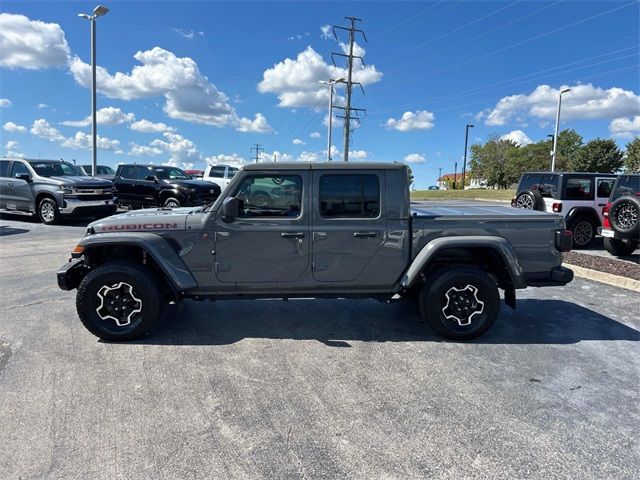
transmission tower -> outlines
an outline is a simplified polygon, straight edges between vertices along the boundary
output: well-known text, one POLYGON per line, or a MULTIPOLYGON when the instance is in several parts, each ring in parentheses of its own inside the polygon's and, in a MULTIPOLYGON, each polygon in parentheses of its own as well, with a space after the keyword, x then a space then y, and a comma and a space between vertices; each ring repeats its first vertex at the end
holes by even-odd
POLYGON ((364 61, 362 57, 353 55, 353 51, 356 33, 360 33, 365 41, 367 41, 366 36, 362 30, 355 28, 356 22, 361 22, 361 19, 354 17, 343 17, 350 22, 350 26, 346 27, 334 25, 333 28, 334 37, 338 40, 336 29, 344 30, 349 32, 348 54, 332 52, 332 60, 335 65, 334 55, 341 56, 347 58, 347 79, 342 81, 346 86, 346 102, 344 107, 338 106, 333 106, 344 111, 344 115, 336 117, 344 119, 344 162, 348 161, 350 142, 350 124, 351 120, 359 121, 358 113, 363 112, 367 113, 365 109, 351 107, 351 102, 352 86, 357 83, 365 94, 360 82, 352 82, 353 59, 358 58, 364 66, 364 61), (356 116, 352 117, 352 112, 356 112, 356 116))
POLYGON ((258 163, 261 151, 262 152, 264 152, 264 148, 261 147, 260 144, 256 144, 249 150, 254 151, 255 149, 255 163, 258 163))

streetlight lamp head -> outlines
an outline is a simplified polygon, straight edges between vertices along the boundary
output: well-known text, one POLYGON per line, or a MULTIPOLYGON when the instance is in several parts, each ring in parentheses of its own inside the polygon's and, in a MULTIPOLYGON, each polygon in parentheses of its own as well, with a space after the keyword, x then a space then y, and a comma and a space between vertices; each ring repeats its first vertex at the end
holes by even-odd
POLYGON ((345 78, 343 77, 342 77, 332 80, 336 83, 340 83, 345 82, 345 78))
POLYGON ((560 91, 562 92, 559 93, 563 94, 568 92, 572 90, 569 88, 567 88, 560 91))
POLYGON ((94 16, 98 17, 107 14, 109 11, 110 10, 106 7, 99 5, 93 10, 93 12, 94 16))
POLYGON ((79 13, 78 16, 83 18, 91 20, 91 16, 87 14, 81 13, 79 13))
POLYGON ((474 128, 474 125, 470 124, 467 124, 467 127, 472 128, 474 128))

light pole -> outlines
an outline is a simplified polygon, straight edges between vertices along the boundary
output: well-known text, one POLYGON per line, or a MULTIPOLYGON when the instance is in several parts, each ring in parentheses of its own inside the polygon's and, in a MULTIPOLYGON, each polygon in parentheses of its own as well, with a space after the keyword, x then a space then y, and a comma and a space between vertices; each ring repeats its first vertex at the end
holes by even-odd
POLYGON ((327 146, 327 161, 331 161, 331 147, 332 125, 332 117, 333 101, 334 87, 336 83, 341 83, 346 80, 342 77, 336 79, 330 79, 326 81, 319 81, 319 83, 324 84, 329 86, 329 116, 328 123, 327 146))
POLYGON ((557 143, 559 126, 562 95, 572 90, 569 88, 559 91, 557 110, 555 129, 552 154, 551 172, 555 172, 555 167, 557 152, 557 143))
POLYGON ((97 175, 97 124, 96 101, 96 19, 101 16, 104 16, 109 10, 108 8, 100 5, 98 5, 93 11, 92 15, 82 13, 77 15, 89 20, 91 24, 91 53, 92 75, 92 176, 97 175))
POLYGON ((467 156, 467 152, 468 138, 469 128, 473 128, 475 126, 471 124, 467 124, 466 126, 465 133, 465 140, 464 155, 464 159, 462 175, 462 188, 464 191, 465 185, 466 166, 467 156))

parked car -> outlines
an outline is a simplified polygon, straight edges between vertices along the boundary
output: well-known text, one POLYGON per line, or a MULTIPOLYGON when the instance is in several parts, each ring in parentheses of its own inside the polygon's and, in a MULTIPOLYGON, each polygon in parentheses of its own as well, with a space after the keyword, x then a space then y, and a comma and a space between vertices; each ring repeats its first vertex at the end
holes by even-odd
POLYGON ((630 175, 620 175, 615 182, 608 202, 603 209, 604 220, 600 232, 604 239, 604 245, 606 250, 614 256, 630 256, 640 245, 640 174, 632 174, 630 175))
POLYGON ((386 303, 397 301, 396 295, 418 303, 421 313, 438 334, 460 340, 481 336, 496 320, 500 310, 499 288, 504 290, 505 303, 515 309, 517 288, 564 285, 573 279, 572 271, 561 266, 562 252, 571 249, 571 233, 566 230, 563 216, 499 206, 411 208, 406 165, 390 163, 296 163, 249 164, 241 169, 214 204, 205 208, 129 212, 89 224, 87 233, 73 250, 71 259, 57 272, 58 284, 62 290, 78 289, 76 303, 79 317, 88 330, 102 339, 126 341, 144 334, 156 323, 168 301, 311 297, 336 298, 373 298, 386 303), (272 195, 267 203, 256 203, 246 193, 255 185, 277 185, 287 189, 287 197, 272 195))
POLYGON ((220 165, 210 165, 206 168, 203 176, 203 180, 208 181, 214 183, 218 185, 223 189, 228 185, 231 180, 239 170, 240 168, 229 165, 218 164, 220 165))
POLYGON ((190 169, 186 170, 183 170, 194 179, 202 180, 203 179, 204 171, 197 169, 190 169))
MULTIPOLYGON (((95 176, 96 177, 112 180, 115 176, 115 171, 112 167, 105 165, 96 165, 97 173, 95 176)), ((85 174, 91 176, 92 172, 92 165, 78 165, 78 167, 82 169, 85 174)))
POLYGON ((152 207, 176 208, 184 206, 201 206, 215 201, 220 194, 221 190, 219 186, 200 180, 195 180, 181 169, 171 166, 146 165, 138 164, 120 164, 113 181, 118 194, 119 204, 133 208, 152 207))
POLYGON ((117 200, 111 181, 85 175, 81 169, 67 162, 56 160, 30 160, 15 158, 11 159, 0 159, 0 211, 18 214, 35 215, 45 224, 54 224, 60 222, 64 216, 81 215, 100 217, 114 214, 117 209, 117 200))
POLYGON ((587 248, 593 241, 597 233, 597 228, 602 225, 603 218, 602 209, 606 204, 616 178, 614 174, 564 172, 527 172, 522 175, 517 188, 516 195, 511 201, 511 205, 517 208, 544 211, 563 215, 566 219, 567 227, 573 234, 573 246, 577 249, 587 248))
POLYGON ((440 190, 440 187, 433 185, 428 187, 428 190, 440 190))

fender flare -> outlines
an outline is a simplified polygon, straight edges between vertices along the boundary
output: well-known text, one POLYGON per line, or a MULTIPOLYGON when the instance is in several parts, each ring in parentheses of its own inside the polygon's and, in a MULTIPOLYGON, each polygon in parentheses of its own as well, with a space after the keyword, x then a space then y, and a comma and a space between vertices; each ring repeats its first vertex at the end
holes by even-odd
POLYGON ((197 282, 180 257, 162 237, 156 234, 148 232, 131 232, 127 233, 106 233, 86 236, 78 243, 90 253, 91 249, 109 246, 132 246, 139 247, 151 257, 165 274, 172 287, 179 291, 189 290, 198 287, 197 282))
POLYGON ((503 261, 507 269, 513 287, 517 289, 522 288, 526 288, 527 284, 524 275, 524 271, 519 263, 518 258, 510 243, 505 239, 501 237, 489 236, 460 236, 456 237, 443 237, 434 239, 425 245, 412 262, 401 279, 401 286, 405 288, 411 287, 415 280, 432 259, 436 257, 439 252, 445 249, 452 248, 465 248, 482 247, 489 248, 498 254, 503 261))
POLYGON ((579 216, 583 215, 588 217, 594 221, 596 227, 601 226, 600 218, 596 210, 592 207, 578 206, 579 207, 574 207, 567 213, 566 218, 566 223, 568 226, 571 222, 573 220, 579 216))

